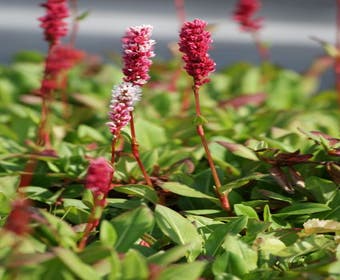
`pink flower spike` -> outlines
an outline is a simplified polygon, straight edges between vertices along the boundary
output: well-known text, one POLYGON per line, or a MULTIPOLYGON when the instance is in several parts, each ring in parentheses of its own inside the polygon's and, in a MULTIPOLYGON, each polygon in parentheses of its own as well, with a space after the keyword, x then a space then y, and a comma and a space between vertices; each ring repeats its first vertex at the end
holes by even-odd
POLYGON ((208 75, 215 70, 215 63, 210 57, 208 53, 207 53, 210 48, 212 41, 210 32, 205 30, 207 23, 200 19, 196 19, 190 22, 185 22, 181 29, 180 33, 179 50, 184 53, 183 58, 184 62, 186 63, 184 68, 186 69, 187 73, 193 77, 195 86, 200 86, 205 83, 209 82, 208 75))
POLYGON ((40 27, 44 28, 44 32, 45 40, 48 41, 52 45, 58 44, 61 37, 65 36, 67 33, 67 23, 63 20, 69 16, 69 12, 67 4, 67 0, 47 0, 46 3, 41 4, 42 7, 46 8, 46 15, 37 19, 41 22, 40 27))
POLYGON ((130 82, 136 85, 143 86, 150 78, 148 73, 152 62, 150 58, 155 56, 153 51, 155 42, 154 40, 150 39, 152 34, 153 27, 150 25, 143 25, 131 27, 127 29, 125 35, 122 39, 123 47, 123 59, 124 67, 123 65, 124 81, 126 82, 130 82))
POLYGON ((261 18, 252 19, 253 15, 259 10, 261 6, 261 2, 258 0, 239 0, 237 7, 234 13, 234 20, 238 22, 240 24, 241 30, 248 32, 255 32, 261 28, 263 19, 261 18))
POLYGON ((119 85, 114 87, 112 91, 112 97, 110 107, 109 117, 110 121, 107 124, 113 136, 117 137, 121 129, 127 125, 131 119, 130 112, 134 110, 134 105, 140 100, 141 96, 141 87, 130 82, 123 82, 119 85))
POLYGON ((98 158, 91 161, 87 172, 86 183, 85 187, 91 191, 94 195, 97 198, 102 195, 104 199, 109 191, 111 186, 111 182, 113 175, 114 170, 110 163, 103 157, 98 158))

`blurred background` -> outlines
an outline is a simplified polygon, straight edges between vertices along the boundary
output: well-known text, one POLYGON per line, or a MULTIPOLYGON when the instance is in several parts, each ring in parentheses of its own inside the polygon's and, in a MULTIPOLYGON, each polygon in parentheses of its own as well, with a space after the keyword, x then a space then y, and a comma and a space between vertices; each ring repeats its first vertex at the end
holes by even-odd
MULTIPOLYGON (((307 69, 314 59, 324 53, 322 49, 318 43, 309 38, 313 36, 331 43, 335 42, 336 0, 288 0, 282 1, 262 0, 263 5, 259 16, 264 17, 264 25, 260 33, 261 39, 270 45, 272 60, 275 64, 301 72, 307 69)), ((157 58, 166 59, 172 57, 168 47, 169 43, 177 41, 180 24, 176 12, 173 0, 78 0, 79 12, 90 11, 89 16, 81 22, 76 46, 89 52, 98 54, 107 59, 112 52, 119 53, 121 49, 120 39, 127 27, 133 25, 150 24, 154 26, 153 38, 157 41, 156 50, 157 58)), ((185 0, 185 10, 187 19, 201 18, 216 26, 213 34, 214 46, 210 53, 217 63, 217 67, 221 68, 237 61, 248 61, 252 63, 260 63, 254 44, 250 35, 240 31, 237 25, 231 18, 237 0, 185 0)), ((42 0, 14 0, 8 1, 0 0, 0 63, 9 63, 16 52, 23 50, 38 50, 44 52, 48 49, 37 19, 44 14, 44 9, 39 6, 42 0)), ((321 88, 325 89, 334 86, 333 72, 329 69, 322 79, 321 88)))

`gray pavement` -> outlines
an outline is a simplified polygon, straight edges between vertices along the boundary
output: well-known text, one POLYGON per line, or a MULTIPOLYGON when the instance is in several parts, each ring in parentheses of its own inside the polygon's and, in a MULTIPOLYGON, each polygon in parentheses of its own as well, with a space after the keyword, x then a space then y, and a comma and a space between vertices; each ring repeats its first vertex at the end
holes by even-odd
MULTIPOLYGON (((336 0, 262 0, 263 6, 260 15, 265 18, 264 27, 261 31, 261 37, 271 45, 272 58, 274 62, 297 71, 302 71, 307 68, 313 58, 324 53, 319 45, 308 37, 315 36, 330 42, 334 42, 335 34, 335 24, 336 0)), ((77 42, 77 46, 87 51, 100 54, 106 57, 111 52, 119 53, 121 46, 120 39, 127 27, 132 25, 149 24, 154 25, 154 38, 157 42, 156 51, 159 58, 166 59, 170 57, 170 53, 167 47, 169 43, 177 41, 179 25, 172 0, 78 0, 80 11, 90 11, 90 15, 81 23, 77 42)), ((231 63, 242 60, 258 63, 259 61, 256 51, 249 35, 241 32, 232 20, 232 14, 236 0, 185 0, 187 17, 190 20, 197 17, 217 25, 213 34, 214 42, 214 47, 211 52, 212 57, 217 61, 217 66, 221 68, 231 63)), ((0 63, 8 63, 15 52, 26 49, 45 51, 47 47, 42 38, 42 32, 36 19, 45 12, 39 5, 43 0, 0 0, 0 63)), ((333 74, 329 70, 322 81, 322 88, 333 86, 333 74)))

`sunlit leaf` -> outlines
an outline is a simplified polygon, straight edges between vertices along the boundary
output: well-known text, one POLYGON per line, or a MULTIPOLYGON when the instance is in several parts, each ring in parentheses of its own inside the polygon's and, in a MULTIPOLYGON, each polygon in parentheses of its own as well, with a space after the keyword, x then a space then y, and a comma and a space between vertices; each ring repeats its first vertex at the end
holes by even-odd
POLYGON ((157 205, 155 209, 155 216, 156 222, 161 231, 173 241, 178 244, 186 245, 191 244, 190 249, 189 260, 193 260, 197 257, 201 250, 202 240, 195 227, 186 219, 175 211, 171 209, 161 205, 157 205))

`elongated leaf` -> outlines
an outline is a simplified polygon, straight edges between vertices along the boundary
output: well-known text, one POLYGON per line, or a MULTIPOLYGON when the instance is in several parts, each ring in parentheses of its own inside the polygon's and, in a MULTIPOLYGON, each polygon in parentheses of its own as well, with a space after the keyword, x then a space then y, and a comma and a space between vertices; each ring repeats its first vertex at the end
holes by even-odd
POLYGON ((216 256, 218 252, 218 251, 223 248, 221 247, 224 242, 226 235, 235 235, 237 234, 246 227, 248 221, 248 217, 246 216, 242 216, 226 224, 222 225, 218 225, 214 231, 209 237, 205 244, 206 253, 211 256, 216 256))
POLYGON ((188 258, 192 261, 197 257, 201 250, 202 242, 201 238, 193 224, 192 224, 186 219, 175 211, 171 209, 161 205, 157 205, 155 209, 155 216, 156 222, 159 227, 163 233, 167 236, 173 241, 178 244, 191 244, 190 251, 188 258))
POLYGON ((152 213, 149 208, 145 206, 141 206, 136 209, 126 212, 113 219, 111 222, 115 229, 118 237, 115 246, 118 252, 125 252, 145 233, 151 230, 153 226, 154 220, 152 213))
POLYGON ((122 275, 122 266, 120 261, 119 256, 116 252, 111 252, 111 255, 109 259, 110 265, 110 272, 108 276, 108 279, 111 280, 120 280, 122 275))
POLYGON ((192 262, 192 263, 172 265, 168 267, 161 272, 156 279, 157 280, 193 280, 199 279, 207 263, 203 262, 192 262))
POLYGON ((166 142, 167 138, 165 133, 165 129, 162 127, 153 122, 148 121, 144 119, 139 118, 136 122, 136 133, 138 136, 138 141, 143 144, 144 148, 149 150, 158 146, 166 142))
POLYGON ((95 129, 91 127, 84 125, 80 125, 78 128, 77 134, 80 139, 84 141, 94 141, 103 143, 106 142, 106 139, 95 129))
MULTIPOLYGON (((233 270, 237 268, 237 273, 234 275, 241 276, 248 272, 257 268, 257 260, 258 256, 256 252, 252 249, 245 243, 237 238, 236 236, 228 235, 225 239, 222 246, 227 252, 231 253, 231 258, 232 264, 229 268, 233 270)), ((234 271, 226 271, 231 273, 234 271)))
POLYGON ((243 177, 227 183, 223 185, 220 189, 222 192, 226 192, 229 191, 233 189, 239 188, 246 185, 252 181, 259 180, 266 176, 265 175, 260 173, 256 173, 251 175, 243 177))
POLYGON ((53 250, 62 262, 80 279, 85 280, 93 280, 100 279, 95 270, 94 270, 89 266, 82 262, 79 257, 72 252, 63 248, 58 247, 53 250))
POLYGON ((305 203, 295 203, 294 205, 284 208, 278 213, 273 214, 273 216, 280 217, 295 215, 303 215, 316 213, 325 211, 330 210, 330 208, 324 204, 316 203, 311 203, 307 202, 305 203))
POLYGON ((139 197, 144 198, 151 202, 155 204, 157 203, 158 199, 156 191, 149 186, 143 185, 125 185, 127 186, 123 186, 115 187, 114 189, 115 191, 131 195, 135 195, 139 197))
POLYGON ((148 263, 151 263, 161 265, 167 265, 176 261, 185 256, 187 252, 190 248, 190 245, 180 245, 172 248, 164 252, 164 251, 157 252, 157 253, 153 255, 148 258, 148 263))
POLYGON ((110 247, 105 244, 106 245, 103 245, 99 242, 93 242, 88 246, 81 252, 77 255, 81 260, 87 264, 93 264, 98 262, 112 255, 112 251, 110 247))
POLYGON ((209 199, 209 200, 214 202, 219 203, 219 200, 216 198, 205 194, 186 185, 176 182, 167 182, 161 185, 161 187, 165 190, 184 196, 188 197, 199 198, 209 199))
POLYGON ((217 143, 221 145, 227 149, 231 152, 236 155, 250 160, 257 161, 259 160, 255 152, 247 147, 243 145, 235 143, 231 143, 223 141, 217 141, 217 143))
POLYGON ((64 247, 69 247, 74 248, 76 245, 76 238, 77 240, 76 234, 70 226, 64 221, 51 214, 44 210, 40 209, 38 215, 42 214, 45 219, 46 219, 48 226, 43 224, 40 225, 43 232, 47 235, 46 238, 49 238, 53 243, 60 244, 64 247))
POLYGON ((338 189, 336 185, 336 184, 331 181, 321 178, 315 176, 311 176, 306 179, 305 184, 306 182, 306 189, 310 190, 313 194, 318 202, 325 203, 331 199, 337 193, 338 189))
POLYGON ((105 245, 112 246, 114 245, 117 239, 117 234, 113 226, 108 221, 104 220, 105 221, 102 221, 100 228, 100 239, 105 245))
POLYGON ((257 220, 259 220, 259 218, 256 212, 252 207, 241 204, 235 204, 234 207, 235 212, 237 216, 247 216, 249 218, 253 218, 257 220))
POLYGON ((126 253, 122 262, 122 267, 121 265, 122 273, 122 280, 130 280, 134 279, 137 280, 141 280, 148 279, 148 273, 149 275, 146 259, 136 251, 132 250, 131 250, 126 253))

